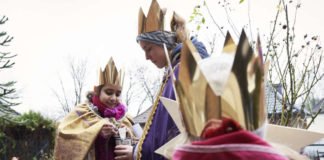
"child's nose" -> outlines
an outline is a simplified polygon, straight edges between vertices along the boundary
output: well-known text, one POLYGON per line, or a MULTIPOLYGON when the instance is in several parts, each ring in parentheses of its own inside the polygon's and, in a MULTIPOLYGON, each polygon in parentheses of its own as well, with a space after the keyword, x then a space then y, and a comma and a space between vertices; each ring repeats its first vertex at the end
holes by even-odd
POLYGON ((111 97, 111 101, 114 102, 116 102, 117 101, 117 97, 114 93, 111 97))

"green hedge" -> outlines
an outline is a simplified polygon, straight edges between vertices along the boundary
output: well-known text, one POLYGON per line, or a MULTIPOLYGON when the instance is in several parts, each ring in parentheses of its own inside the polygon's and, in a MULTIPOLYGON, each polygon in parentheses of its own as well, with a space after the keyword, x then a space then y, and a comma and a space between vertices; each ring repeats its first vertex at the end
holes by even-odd
POLYGON ((52 152, 54 147, 55 129, 55 123, 51 120, 43 117, 41 114, 30 111, 30 112, 18 116, 12 117, 0 117, 0 159, 6 160, 10 160, 14 156, 18 157, 21 159, 51 159, 52 152))

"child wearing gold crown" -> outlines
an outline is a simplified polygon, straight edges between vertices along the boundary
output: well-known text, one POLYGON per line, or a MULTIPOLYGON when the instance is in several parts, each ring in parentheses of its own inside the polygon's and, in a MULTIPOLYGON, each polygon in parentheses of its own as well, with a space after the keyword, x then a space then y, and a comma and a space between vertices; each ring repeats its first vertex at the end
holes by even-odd
POLYGON ((197 51, 200 57, 204 58, 209 56, 205 47, 202 42, 200 42, 195 38, 190 39, 187 35, 188 35, 185 28, 185 20, 176 14, 174 13, 170 24, 171 32, 164 29, 165 10, 162 10, 156 0, 152 0, 147 16, 145 16, 143 10, 140 8, 139 17, 138 36, 135 38, 145 53, 146 59, 151 61, 157 68, 165 68, 166 72, 161 86, 157 96, 158 97, 153 104, 151 112, 144 127, 142 136, 134 149, 128 146, 117 146, 115 152, 118 156, 115 159, 128 160, 134 158, 144 160, 163 160, 166 158, 154 152, 155 151, 180 133, 175 123, 168 113, 164 105, 160 102, 159 98, 164 97, 172 99, 175 99, 175 95, 172 84, 175 77, 177 78, 180 66, 179 61, 182 53, 181 52, 182 45, 184 41, 190 41, 194 44, 192 47, 197 48, 197 51))
POLYGON ((58 131, 55 148, 55 159, 81 159, 112 160, 115 158, 114 149, 116 145, 116 139, 119 127, 121 128, 126 126, 128 133, 128 137, 134 137, 131 131, 132 121, 126 114, 127 110, 126 106, 120 102, 120 98, 123 82, 123 73, 120 71, 118 72, 112 59, 110 59, 103 71, 100 71, 99 85, 95 86, 93 91, 88 93, 87 97, 89 102, 79 105, 65 117, 58 127, 58 131))

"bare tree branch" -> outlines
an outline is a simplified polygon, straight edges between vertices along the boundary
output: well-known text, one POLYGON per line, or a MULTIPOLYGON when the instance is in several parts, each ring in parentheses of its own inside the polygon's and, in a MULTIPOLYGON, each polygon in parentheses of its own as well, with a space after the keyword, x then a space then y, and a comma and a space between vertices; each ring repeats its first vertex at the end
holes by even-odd
POLYGON ((128 73, 129 79, 128 87, 126 90, 125 97, 125 103, 128 105, 134 105, 134 104, 138 105, 137 108, 136 115, 140 114, 142 110, 144 103, 149 105, 150 107, 154 102, 155 98, 158 87, 161 81, 161 78, 153 76, 150 73, 150 76, 146 76, 147 73, 149 73, 148 68, 147 66, 141 65, 132 65, 135 66, 131 68, 128 73))
POLYGON ((208 6, 206 1, 204 0, 204 5, 206 8, 208 13, 214 24, 218 29, 222 35, 224 38, 225 36, 225 35, 222 30, 221 28, 212 15, 212 14, 208 6))
POLYGON ((52 91, 60 105, 61 105, 62 109, 64 112, 66 114, 71 111, 71 107, 75 106, 80 103, 81 103, 82 99, 82 97, 83 89, 86 83, 87 64, 87 60, 86 59, 78 61, 78 60, 72 57, 69 57, 68 62, 69 71, 70 79, 72 80, 73 86, 72 92, 70 94, 70 91, 66 89, 67 83, 64 83, 61 77, 59 77, 60 88, 60 92, 54 89, 52 89, 52 91), (73 97, 72 99, 69 97, 73 97))

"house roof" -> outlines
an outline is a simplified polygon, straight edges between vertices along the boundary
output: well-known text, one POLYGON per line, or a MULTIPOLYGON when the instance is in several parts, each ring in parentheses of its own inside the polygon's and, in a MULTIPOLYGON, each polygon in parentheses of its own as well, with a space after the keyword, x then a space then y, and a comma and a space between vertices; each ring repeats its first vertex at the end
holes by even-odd
MULTIPOLYGON (((268 113, 274 113, 272 112, 281 113, 282 111, 282 103, 283 99, 282 92, 282 85, 278 84, 274 84, 266 83, 265 92, 265 99, 268 113)), ((298 105, 294 105, 293 108, 293 112, 299 111, 298 107, 295 107, 298 105)))
MULTIPOLYGON (((279 84, 274 84, 266 83, 265 91, 266 95, 265 100, 266 98, 266 104, 268 113, 273 113, 274 111, 277 113, 281 113, 282 109, 282 90, 282 86, 279 84)), ((312 110, 313 114, 318 112, 321 107, 322 109, 320 113, 321 114, 323 114, 324 112, 324 98, 321 99, 315 103, 312 104, 312 110)), ((295 104, 293 107, 293 112, 299 111, 301 108, 301 104, 295 104)), ((310 114, 310 111, 305 108, 304 112, 307 114, 310 114)))
POLYGON ((140 114, 135 117, 134 118, 134 123, 145 123, 147 120, 151 112, 152 108, 152 106, 150 107, 140 114))
POLYGON ((270 83, 266 83, 265 92, 265 99, 268 113, 279 112, 283 111, 282 110, 282 96, 279 90, 278 92, 270 83))
POLYGON ((320 113, 324 113, 324 99, 323 97, 320 101, 313 105, 315 106, 312 108, 313 113, 315 113, 319 111, 319 109, 322 109, 320 113))

